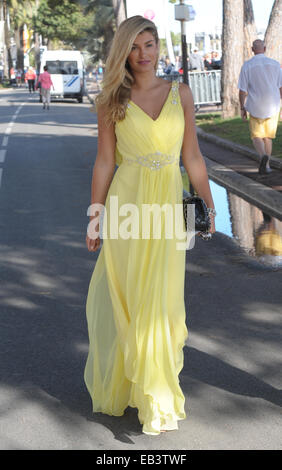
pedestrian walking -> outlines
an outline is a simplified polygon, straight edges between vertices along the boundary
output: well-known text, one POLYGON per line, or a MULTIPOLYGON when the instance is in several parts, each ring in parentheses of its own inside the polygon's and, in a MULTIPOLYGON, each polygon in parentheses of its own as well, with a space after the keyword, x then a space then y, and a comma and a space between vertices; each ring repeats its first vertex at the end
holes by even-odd
POLYGON ((34 92, 35 90, 35 86, 36 74, 33 68, 31 67, 30 66, 25 75, 25 80, 28 84, 29 89, 29 93, 34 92))
POLYGON ((39 75, 38 81, 36 85, 36 90, 40 85, 41 89, 41 92, 43 104, 43 109, 45 109, 47 104, 47 110, 49 110, 50 104, 50 90, 52 85, 54 91, 54 86, 52 81, 51 76, 48 71, 48 67, 46 64, 44 67, 44 72, 39 75))
POLYGON ((16 85, 16 73, 14 68, 12 66, 10 69, 10 81, 11 85, 16 85))
MULTIPOLYGON (((106 64, 102 90, 96 99, 99 133, 97 154, 92 177, 90 224, 87 231, 86 242, 89 252, 101 248, 90 282, 86 305, 89 339, 89 350, 84 377, 93 405, 93 411, 121 417, 128 406, 137 408, 139 421, 145 434, 156 435, 163 431, 178 429, 178 421, 186 418, 184 407, 185 398, 179 384, 178 376, 183 366, 183 348, 187 335, 184 295, 185 251, 177 249, 177 236, 164 236, 165 229, 164 212, 158 217, 154 229, 148 225, 143 211, 148 207, 168 205, 170 209, 178 204, 182 207, 182 194, 183 188, 179 159, 181 148, 183 163, 195 190, 205 201, 211 212, 211 232, 215 232, 214 217, 215 213, 205 163, 199 149, 194 122, 194 108, 192 95, 188 85, 167 81, 156 76, 160 42, 155 24, 142 16, 134 16, 122 22, 115 34, 106 64), (140 227, 130 237, 122 222, 117 230, 111 220, 128 205, 135 215, 142 213, 140 227), (152 236, 155 229, 161 231, 161 237, 152 236), (106 225, 111 235, 106 238, 106 225)), ((175 228, 184 228, 182 212, 175 228)))
POLYGON ((193 51, 194 52, 189 55, 189 69, 195 72, 198 71, 203 71, 204 69, 204 63, 203 59, 199 53, 199 51, 197 47, 194 47, 193 51))
POLYGON ((243 64, 240 73, 238 85, 242 119, 247 120, 247 111, 249 114, 249 125, 251 138, 254 146, 260 157, 259 173, 264 175, 272 171, 269 163, 272 150, 272 139, 276 138, 276 133, 280 110, 280 100, 282 96, 282 71, 279 63, 265 55, 266 48, 262 40, 256 39, 252 45, 252 49, 254 56, 243 64))
POLYGON ((22 83, 22 77, 23 73, 22 69, 17 69, 16 74, 16 79, 17 87, 21 87, 22 83))

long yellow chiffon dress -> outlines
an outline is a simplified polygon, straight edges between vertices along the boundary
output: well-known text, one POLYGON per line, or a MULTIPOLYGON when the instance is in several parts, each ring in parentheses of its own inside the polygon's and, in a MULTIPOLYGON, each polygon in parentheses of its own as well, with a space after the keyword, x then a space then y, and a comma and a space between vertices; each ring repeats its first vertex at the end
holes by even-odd
MULTIPOLYGON (((178 429, 178 421, 186 418, 184 406, 185 398, 180 387, 178 375, 183 367, 183 349, 188 333, 185 321, 186 316, 184 300, 185 250, 178 250, 176 237, 147 238, 129 237, 125 239, 113 230, 113 235, 104 238, 90 283, 86 305, 89 340, 89 351, 84 374, 85 383, 92 399, 93 411, 121 417, 128 406, 138 408, 138 417, 144 433, 155 436, 163 430, 178 429)), ((181 204, 183 188, 179 160, 184 131, 184 117, 177 82, 173 82, 158 119, 154 120, 133 102, 129 101, 124 120, 117 122, 115 127, 116 139, 116 159, 118 167, 109 189, 105 205, 107 221, 110 221, 110 197, 118 197, 118 209, 124 204, 132 204, 141 210, 142 204, 181 204)), ((163 226, 164 220, 161 216, 157 222, 163 226)), ((119 222, 125 219, 120 217, 119 222)))

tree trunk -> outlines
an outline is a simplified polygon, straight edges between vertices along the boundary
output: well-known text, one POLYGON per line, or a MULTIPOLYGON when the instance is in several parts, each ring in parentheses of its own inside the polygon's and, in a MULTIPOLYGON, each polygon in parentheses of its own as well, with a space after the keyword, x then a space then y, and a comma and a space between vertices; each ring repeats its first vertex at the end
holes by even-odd
POLYGON ((6 34, 7 36, 6 29, 6 3, 4 6, 4 0, 0 0, 0 11, 1 31, 0 30, 1 38, 1 45, 3 49, 3 73, 5 78, 8 78, 9 76, 8 55, 8 53, 6 43, 6 34))
POLYGON ((14 35, 17 49, 17 59, 16 68, 19 69, 24 70, 24 57, 23 42, 22 37, 23 39, 23 27, 22 25, 19 29, 15 29, 14 35))
POLYGON ((34 34, 34 38, 35 60, 35 66, 37 73, 39 73, 40 67, 40 42, 39 35, 36 31, 34 34))
POLYGON ((249 59, 253 56, 252 50, 251 49, 253 41, 256 39, 257 33, 254 17, 253 7, 252 4, 252 0, 244 0, 244 61, 248 60, 249 59))
POLYGON ((126 14, 125 10, 124 1, 122 0, 112 0, 113 3, 114 13, 116 21, 116 26, 119 27, 120 23, 126 19, 126 14))
POLYGON ((265 35, 266 55, 278 61, 282 66, 282 4, 282 0, 275 0, 272 9, 270 16, 268 25, 265 35))
POLYGON ((244 21, 244 0, 223 0, 223 21, 222 44, 222 71, 221 84, 222 106, 222 115, 223 119, 234 117, 235 115, 239 114, 240 104, 239 104, 237 83, 244 58, 244 35, 243 31, 244 21))
POLYGON ((101 58, 103 62, 105 62, 108 56, 111 44, 114 36, 114 32, 112 26, 112 24, 107 24, 109 25, 105 25, 104 30, 104 39, 99 58, 101 58))
POLYGON ((11 47, 10 32, 8 24, 8 10, 7 1, 5 0, 3 2, 4 22, 5 20, 4 27, 4 38, 5 44, 6 54, 4 54, 4 75, 6 78, 10 78, 10 71, 13 65, 11 53, 11 47))
MULTIPOLYGON (((34 32, 34 40, 35 58, 35 67, 38 74, 39 74, 40 68, 40 36, 38 32, 34 32)), ((37 14, 39 6, 39 0, 35 0, 36 14, 37 14)))

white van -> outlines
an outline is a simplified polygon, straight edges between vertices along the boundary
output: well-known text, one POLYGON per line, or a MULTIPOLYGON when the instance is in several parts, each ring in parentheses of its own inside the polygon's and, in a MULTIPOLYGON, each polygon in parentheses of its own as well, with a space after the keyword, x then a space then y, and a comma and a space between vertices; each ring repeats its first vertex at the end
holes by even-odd
POLYGON ((43 66, 48 65, 48 71, 51 75, 55 90, 51 86, 51 98, 76 98, 80 104, 82 103, 85 90, 85 76, 84 61, 82 53, 79 51, 65 50, 47 50, 42 53, 40 68, 40 73, 44 72, 43 66))

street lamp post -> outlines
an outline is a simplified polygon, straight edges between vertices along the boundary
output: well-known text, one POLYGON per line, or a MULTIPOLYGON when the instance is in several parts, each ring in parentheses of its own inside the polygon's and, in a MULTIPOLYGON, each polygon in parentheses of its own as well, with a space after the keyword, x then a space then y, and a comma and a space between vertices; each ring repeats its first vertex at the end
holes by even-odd
POLYGON ((181 43, 182 47, 183 67, 183 80, 188 86, 189 84, 188 66, 187 55, 187 46, 185 30, 185 25, 184 21, 181 21, 181 43))
MULTIPOLYGON (((187 44, 186 39, 185 22, 193 20, 195 13, 191 5, 185 5, 184 0, 179 0, 181 4, 175 5, 175 19, 181 21, 181 36, 182 54, 183 76, 183 82, 189 86, 188 64, 187 61, 187 44)), ((194 193, 194 188, 190 182, 189 192, 193 195, 194 193)))
POLYGON ((190 20, 189 19, 189 6, 184 4, 184 0, 179 0, 181 4, 175 5, 175 19, 181 22, 181 37, 182 55, 183 77, 183 82, 188 85, 189 85, 188 69, 187 56, 187 47, 185 27, 185 22, 190 20))
POLYGON ((179 0, 181 4, 175 5, 175 19, 181 21, 181 37, 182 51, 183 73, 183 82, 189 86, 188 66, 187 61, 187 47, 185 27, 185 22, 194 20, 196 13, 192 5, 187 5, 183 2, 186 0, 179 0))

